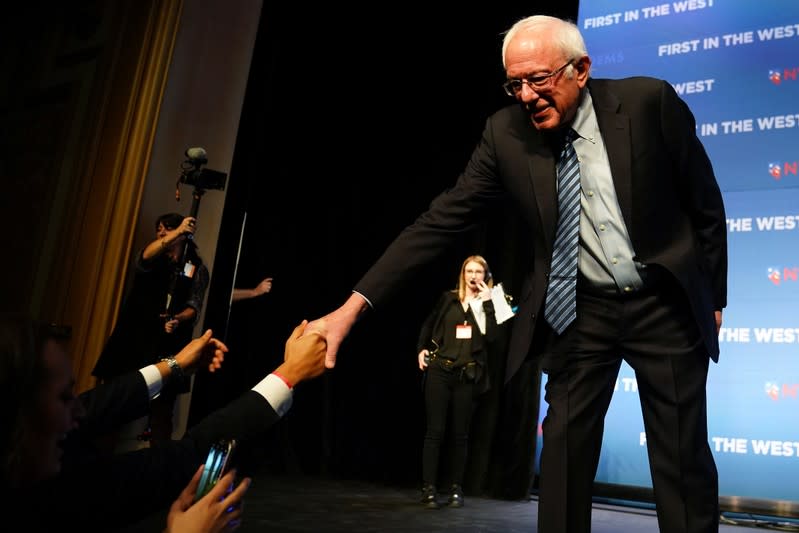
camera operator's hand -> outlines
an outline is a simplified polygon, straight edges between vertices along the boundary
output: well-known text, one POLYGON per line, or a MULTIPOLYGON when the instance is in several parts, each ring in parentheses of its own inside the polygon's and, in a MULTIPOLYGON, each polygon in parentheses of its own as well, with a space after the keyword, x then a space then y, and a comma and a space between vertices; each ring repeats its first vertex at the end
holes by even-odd
POLYGON ((195 232, 196 224, 196 219, 190 216, 184 218, 177 230, 179 233, 179 235, 183 235, 192 234, 195 232))
POLYGON ((157 230, 155 240, 146 246, 142 253, 142 260, 149 261, 163 253, 168 253, 176 258, 179 251, 178 247, 184 244, 189 235, 194 234, 196 227, 196 221, 195 217, 188 216, 183 219, 178 227, 171 229, 165 228, 162 223, 157 230))
POLYGON ((169 318, 164 324, 164 329, 166 333, 172 333, 176 330, 179 325, 179 320, 174 318, 169 318))

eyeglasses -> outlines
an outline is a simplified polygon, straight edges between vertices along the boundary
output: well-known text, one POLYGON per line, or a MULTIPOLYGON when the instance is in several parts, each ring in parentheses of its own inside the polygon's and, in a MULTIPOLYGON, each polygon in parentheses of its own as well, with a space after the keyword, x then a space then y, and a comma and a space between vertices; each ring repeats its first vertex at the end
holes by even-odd
POLYGON ((537 92, 546 89, 551 86, 553 79, 575 60, 571 59, 559 68, 548 74, 530 78, 514 79, 510 79, 502 85, 506 93, 510 96, 515 96, 521 93, 522 89, 525 84, 537 92))

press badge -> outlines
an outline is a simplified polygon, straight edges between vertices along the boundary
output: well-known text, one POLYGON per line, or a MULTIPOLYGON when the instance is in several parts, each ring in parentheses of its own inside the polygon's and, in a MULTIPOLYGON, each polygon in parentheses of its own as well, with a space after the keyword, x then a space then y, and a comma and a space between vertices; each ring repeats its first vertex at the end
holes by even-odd
POLYGON ((472 326, 468 324, 457 324, 456 327, 456 339, 472 339, 472 326))
POLYGON ((184 277, 192 278, 195 272, 196 268, 196 266, 190 262, 187 261, 184 266, 183 273, 184 277))

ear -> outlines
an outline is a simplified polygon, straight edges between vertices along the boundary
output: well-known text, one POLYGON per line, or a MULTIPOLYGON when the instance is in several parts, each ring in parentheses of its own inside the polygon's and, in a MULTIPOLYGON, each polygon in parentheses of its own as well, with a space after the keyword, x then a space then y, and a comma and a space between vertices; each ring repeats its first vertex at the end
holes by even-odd
POLYGON ((591 61, 590 57, 586 55, 581 57, 575 61, 574 66, 576 72, 576 76, 581 87, 587 82, 589 76, 591 61))

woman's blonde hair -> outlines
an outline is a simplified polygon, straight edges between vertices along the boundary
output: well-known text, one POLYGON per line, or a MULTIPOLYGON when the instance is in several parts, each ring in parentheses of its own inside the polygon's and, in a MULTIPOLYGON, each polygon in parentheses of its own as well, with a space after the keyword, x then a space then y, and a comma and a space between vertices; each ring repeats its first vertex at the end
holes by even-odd
POLYGON ((489 288, 493 287, 493 281, 487 261, 481 255, 472 255, 465 259, 460 269, 459 278, 456 290, 461 301, 465 298, 467 285, 465 281, 465 273, 466 265, 471 262, 475 262, 481 265, 485 272, 484 280, 489 288))

